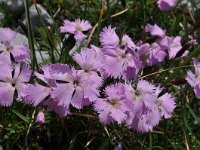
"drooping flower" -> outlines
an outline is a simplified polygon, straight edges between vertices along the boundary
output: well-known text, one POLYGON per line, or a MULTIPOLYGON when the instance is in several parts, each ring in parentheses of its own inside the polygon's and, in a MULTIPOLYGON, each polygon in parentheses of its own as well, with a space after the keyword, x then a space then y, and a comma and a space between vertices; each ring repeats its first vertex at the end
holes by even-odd
POLYGON ((0 49, 1 55, 0 53, 0 58, 3 58, 6 63, 11 63, 11 59, 13 56, 14 61, 18 62, 23 61, 29 60, 30 56, 28 47, 22 44, 23 45, 14 45, 12 42, 16 35, 16 32, 12 30, 9 28, 0 28, 0 49))
POLYGON ((158 0, 157 3, 157 4, 160 9, 160 10, 164 11, 168 11, 173 7, 176 5, 177 1, 178 0, 158 0))
POLYGON ((158 26, 157 24, 151 25, 152 24, 147 24, 145 27, 145 32, 149 32, 152 36, 164 37, 166 34, 165 35, 166 31, 165 31, 158 26))
POLYGON ((38 115, 37 113, 36 122, 40 124, 46 123, 45 122, 45 115, 43 111, 39 111, 38 115))
POLYGON ((198 43, 196 39, 190 39, 192 40, 188 41, 188 44, 191 46, 197 45, 198 43))
POLYGON ((87 37, 84 33, 83 35, 83 31, 87 31, 92 28, 91 23, 90 25, 89 21, 85 20, 77 19, 74 21, 70 21, 66 19, 67 20, 64 20, 63 26, 60 27, 60 32, 63 33, 69 33, 74 34, 75 39, 77 40, 81 40, 87 37))
POLYGON ((54 100, 51 98, 48 99, 42 103, 42 104, 51 110, 52 110, 57 114, 58 114, 60 118, 62 118, 68 115, 69 113, 70 115, 70 111, 68 105, 67 107, 62 105, 58 105, 58 103, 54 100))
POLYGON ((164 60, 167 54, 166 53, 164 48, 163 50, 163 48, 159 46, 160 45, 156 43, 152 43, 151 45, 147 43, 144 44, 143 44, 138 48, 138 52, 140 56, 140 57, 143 61, 144 63, 145 61, 147 66, 151 66, 161 62, 164 60))
POLYGON ((198 62, 198 61, 194 59, 193 62, 195 70, 195 73, 193 73, 190 71, 187 72, 186 80, 191 86, 192 87, 197 98, 200 99, 200 62, 198 62))
POLYGON ((131 102, 125 98, 124 93, 124 85, 122 84, 115 84, 107 87, 106 86, 105 93, 105 98, 98 98, 94 103, 94 107, 97 111, 99 114, 100 121, 105 124, 107 124, 115 122, 120 123, 124 122, 127 118, 127 113, 132 110, 130 109, 133 107, 131 102))
POLYGON ((163 38, 159 41, 158 42, 162 48, 163 47, 165 49, 167 49, 169 56, 170 59, 175 58, 177 53, 182 49, 181 38, 180 36, 173 37, 169 37, 167 36, 163 38))
POLYGON ((20 66, 21 65, 17 64, 13 66, 6 64, 0 66, 0 105, 4 106, 8 106, 12 105, 15 91, 17 91, 17 95, 19 99, 21 96, 21 94, 26 86, 27 82, 29 82, 31 75, 31 71, 28 66, 24 65, 20 66))

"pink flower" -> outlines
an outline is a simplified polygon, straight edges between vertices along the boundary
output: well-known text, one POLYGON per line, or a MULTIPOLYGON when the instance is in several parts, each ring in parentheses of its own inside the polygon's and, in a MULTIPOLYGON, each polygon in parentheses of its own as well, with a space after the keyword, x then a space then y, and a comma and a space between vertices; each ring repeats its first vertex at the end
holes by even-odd
POLYGON ((195 59, 194 58, 193 62, 195 70, 195 74, 190 71, 187 72, 186 80, 191 86, 192 87, 197 98, 200 99, 200 62, 199 62, 195 59))
POLYGON ((172 112, 174 111, 175 107, 175 100, 172 96, 171 94, 167 93, 164 94, 160 96, 160 95, 163 90, 162 88, 158 87, 156 87, 148 82, 143 80, 142 80, 140 81, 139 81, 136 88, 135 89, 130 85, 126 85, 125 95, 127 99, 129 99, 133 104, 133 109, 129 113, 127 120, 126 119, 127 126, 141 132, 147 132, 152 130, 154 126, 156 126, 164 115, 165 118, 168 118, 172 116, 172 112))
POLYGON ((131 85, 127 85, 126 88, 126 94, 127 98, 131 100, 133 103, 134 104, 133 113, 139 115, 139 116, 145 112, 146 110, 146 108, 152 109, 154 106, 156 101, 156 97, 154 93, 155 91, 155 86, 148 82, 144 80, 139 80, 137 86, 135 90, 131 85))
POLYGON ((44 65, 42 68, 43 74, 42 74, 35 72, 36 77, 45 83, 46 83, 46 85, 42 85, 37 83, 33 84, 27 84, 26 88, 23 91, 21 99, 22 99, 22 102, 33 105, 33 106, 37 106, 38 105, 43 101, 49 96, 51 91, 52 91, 52 88, 58 86, 56 85, 56 81, 51 75, 51 74, 58 73, 64 73, 68 71, 69 71, 70 68, 66 65, 62 64, 53 64, 49 65, 44 65))
POLYGON ((40 124, 46 123, 45 122, 45 116, 44 112, 40 111, 39 112, 37 115, 36 122, 40 124))
POLYGON ((28 84, 24 90, 22 94, 22 102, 27 103, 25 104, 30 104, 34 106, 36 106, 40 104, 49 94, 51 90, 49 89, 51 88, 47 87, 41 85, 37 83, 36 84, 32 85, 34 84, 28 84))
POLYGON ((119 37, 118 36, 115 31, 116 28, 113 28, 110 26, 103 28, 102 32, 100 34, 100 41, 103 46, 118 46, 120 41, 119 37))
POLYGON ((48 108, 52 110, 57 114, 58 114, 60 118, 62 118, 68 115, 69 113, 70 115, 70 112, 69 107, 58 105, 58 103, 54 100, 50 98, 46 100, 43 104, 43 105, 48 107, 48 108))
POLYGON ((87 105, 92 102, 99 96, 99 92, 96 86, 97 85, 92 82, 91 83, 90 77, 86 76, 83 72, 82 70, 78 70, 72 69, 71 71, 64 73, 57 73, 53 74, 54 79, 61 81, 63 83, 57 83, 57 87, 53 88, 53 90, 51 93, 51 97, 60 105, 69 107, 70 104, 75 107, 79 109, 83 108, 83 106, 87 105))
POLYGON ((172 96, 171 94, 167 93, 166 93, 161 96, 157 98, 156 102, 161 116, 164 116, 166 118, 170 118, 172 116, 172 112, 173 112, 176 106, 175 100, 172 96))
POLYGON ((130 37, 126 34, 124 36, 123 34, 121 45, 124 46, 125 46, 130 49, 134 51, 138 48, 137 47, 130 37))
POLYGON ((175 58, 177 53, 182 49, 181 38, 180 36, 173 37, 169 37, 167 36, 163 38, 158 42, 160 45, 161 46, 166 49, 167 49, 169 56, 170 59, 175 58))
POLYGON ((86 72, 100 71, 104 67, 103 63, 104 59, 104 55, 103 54, 100 50, 101 49, 96 49, 82 48, 80 52, 75 53, 73 57, 76 62, 78 63, 81 68, 82 69, 86 72))
POLYGON ((91 23, 90 25, 89 21, 85 20, 77 19, 74 21, 70 21, 66 19, 67 20, 64 20, 63 26, 60 27, 60 32, 63 33, 69 33, 74 34, 75 39, 77 40, 81 40, 87 37, 87 36, 82 33, 83 31, 87 31, 92 28, 91 23))
POLYGON ((167 54, 166 53, 163 48, 158 45, 160 44, 155 43, 151 44, 151 45, 147 43, 144 43, 146 44, 142 44, 138 49, 138 52, 140 56, 141 59, 146 62, 148 66, 151 66, 158 63, 162 62, 165 58, 167 54))
POLYGON ((30 56, 28 47, 27 47, 24 45, 14 45, 12 44, 12 40, 15 38, 16 34, 17 33, 9 28, 0 28, 0 53, 1 51, 0 57, 1 59, 2 57, 6 64, 7 63, 11 63, 11 55, 14 59, 14 61, 18 62, 22 61, 29 60, 30 56))
POLYGON ((104 72, 107 76, 111 76, 115 78, 118 78, 123 77, 123 79, 128 79, 126 80, 134 79, 138 73, 139 71, 142 67, 142 63, 137 55, 137 53, 133 52, 127 51, 123 49, 117 48, 119 49, 107 51, 104 63, 106 67, 104 68, 104 72))
POLYGON ((98 98, 94 103, 95 111, 96 109, 99 114, 99 117, 101 122, 105 124, 108 124, 114 122, 120 123, 124 122, 127 118, 127 113, 132 110, 131 109, 132 103, 125 99, 124 94, 124 85, 122 84, 114 84, 116 85, 111 85, 105 88, 105 98, 98 98))
POLYGON ((13 102, 13 97, 16 90, 18 94, 18 98, 20 98, 23 91, 26 86, 27 82, 29 82, 31 76, 31 72, 32 72, 27 66, 23 65, 21 68, 19 64, 13 66, 5 64, 0 66, 0 105, 5 106, 11 106, 13 102))
POLYGON ((145 32, 149 32, 152 36, 164 37, 166 34, 165 35, 166 31, 165 31, 158 26, 157 24, 151 25, 152 24, 147 24, 145 27, 145 32))
POLYGON ((168 11, 173 7, 176 5, 177 1, 178 0, 158 0, 157 3, 157 4, 160 9, 160 10, 164 11, 168 11))

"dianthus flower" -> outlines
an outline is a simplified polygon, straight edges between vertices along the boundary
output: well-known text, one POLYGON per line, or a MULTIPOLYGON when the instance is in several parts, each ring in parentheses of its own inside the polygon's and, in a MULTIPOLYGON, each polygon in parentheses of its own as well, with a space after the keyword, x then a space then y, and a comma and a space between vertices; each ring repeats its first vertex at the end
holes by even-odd
POLYGON ((63 117, 70 113, 69 109, 70 108, 62 105, 58 105, 58 102, 52 98, 51 99, 50 93, 52 92, 53 88, 55 88, 57 87, 56 80, 52 75, 54 74, 65 73, 69 71, 70 69, 68 65, 62 64, 52 64, 50 65, 44 65, 42 68, 43 74, 36 72, 35 71, 35 76, 39 79, 45 84, 42 85, 37 83, 37 82, 34 84, 28 84, 22 94, 22 102, 36 106, 40 104, 43 105, 47 106, 50 110, 51 109, 61 117, 63 117))
POLYGON ((36 122, 40 124, 46 123, 45 122, 45 115, 43 111, 39 111, 38 115, 37 113, 36 122))
POLYGON ((110 26, 103 28, 102 32, 100 34, 100 41, 103 46, 118 46, 120 41, 120 40, 117 34, 116 33, 115 29, 117 28, 113 28, 110 26))
POLYGON ((106 75, 111 76, 117 78, 122 76, 125 79, 131 79, 135 78, 138 73, 140 68, 142 68, 142 65, 136 53, 133 54, 125 51, 126 50, 120 49, 116 49, 118 50, 111 50, 111 54, 110 55, 108 51, 106 57, 106 58, 104 63, 106 67, 104 69, 106 75), (133 74, 129 74, 129 69, 132 73, 133 74))
POLYGON ((128 48, 134 51, 137 47, 136 46, 130 37, 126 34, 122 36, 122 39, 120 44, 120 39, 116 33, 115 29, 117 28, 113 28, 110 26, 107 27, 104 27, 100 34, 100 42, 103 47, 103 49, 107 50, 111 49, 115 49, 119 47, 120 46, 125 46, 123 47, 128 48))
POLYGON ((11 58, 12 58, 17 62, 28 60, 30 57, 29 50, 27 46, 23 45, 14 45, 12 42, 16 35, 16 32, 12 30, 9 28, 0 28, 0 58, 4 60, 2 61, 6 63, 11 63, 11 58))
POLYGON ((134 43, 128 35, 124 35, 122 38, 122 42, 120 45, 119 40, 119 38, 115 32, 115 28, 111 28, 111 26, 107 26, 109 27, 105 27, 101 33, 100 37, 100 41, 102 45, 103 46, 102 51, 105 56, 104 65, 107 67, 104 67, 103 71, 105 76, 111 76, 115 78, 121 78, 129 80, 135 78, 139 71, 142 67, 142 63, 139 58, 139 57, 135 51, 136 47, 134 43))
POLYGON ((122 84, 115 84, 107 87, 106 86, 105 93, 105 98, 98 98, 94 103, 94 107, 97 111, 99 114, 100 121, 105 124, 107 124, 115 122, 120 123, 124 122, 127 118, 127 113, 132 110, 130 109, 133 107, 131 102, 125 98, 124 93, 124 85, 122 84))
POLYGON ((165 31, 158 26, 157 24, 151 25, 152 24, 147 24, 145 27, 145 32, 149 32, 152 36, 164 37, 166 34, 165 35, 166 31, 165 31))
POLYGON ((156 101, 156 97, 154 93, 155 89, 155 86, 148 82, 144 80, 139 80, 141 81, 138 81, 136 89, 134 89, 131 85, 127 85, 126 88, 126 94, 127 98, 133 101, 134 105, 133 112, 134 114, 138 114, 139 116, 144 113, 146 107, 150 108, 150 109, 154 107, 156 101))
POLYGON ((161 47, 167 50, 169 55, 169 59, 175 58, 177 53, 182 49, 181 38, 180 36, 173 37, 165 36, 165 37, 158 41, 158 45, 159 43, 161 47))
POLYGON ((143 80, 140 80, 137 85, 136 89, 133 88, 132 85, 126 85, 126 94, 125 94, 127 98, 128 99, 132 101, 134 106, 131 112, 129 112, 129 116, 126 122, 129 127, 134 129, 140 132, 147 132, 152 130, 154 126, 156 126, 159 122, 163 116, 167 118, 171 117, 175 107, 175 100, 171 94, 167 93, 164 94, 160 96, 160 95, 163 90, 162 88, 158 87, 156 87, 148 82, 143 80))
POLYGON ((70 104, 75 107, 79 109, 83 108, 83 106, 87 105, 92 102, 99 96, 99 92, 97 88, 98 88, 96 84, 90 81, 94 81, 94 79, 90 79, 93 77, 85 75, 85 72, 82 70, 76 70, 72 68, 71 70, 65 73, 56 73, 53 75, 55 80, 59 81, 57 83, 57 87, 55 87, 51 93, 51 97, 56 101, 57 101, 58 105, 69 106, 70 104))
POLYGON ((83 71, 84 74, 90 78, 91 83, 94 82, 92 83, 97 86, 94 87, 99 87, 102 83, 103 81, 101 77, 99 76, 97 72, 100 72, 104 67, 104 56, 100 49, 96 48, 92 47, 94 48, 88 49, 90 48, 84 48, 79 52, 75 53, 73 57, 74 59, 79 65, 83 71))
POLYGON ((198 61, 194 59, 193 62, 195 70, 195 74, 193 73, 191 72, 193 71, 188 71, 187 74, 186 79, 187 81, 191 86, 192 87, 197 98, 200 99, 200 62, 198 62, 198 61))
POLYGON ((177 1, 178 0, 158 0, 157 3, 157 4, 160 9, 160 10, 164 11, 168 11, 173 7, 176 5, 177 1))
POLYGON ((30 80, 31 74, 32 71, 25 65, 20 66, 19 64, 12 66, 8 64, 5 64, 0 66, 0 105, 4 106, 8 106, 12 105, 15 91, 17 91, 18 97, 19 99, 21 95, 27 83, 30 80))
POLYGON ((77 40, 81 40, 87 37, 84 33, 83 35, 83 31, 87 31, 92 28, 91 23, 90 25, 89 21, 85 20, 77 19, 74 21, 70 21, 66 19, 67 20, 64 20, 63 26, 60 27, 60 32, 63 33, 69 33, 74 34, 75 39, 77 40))
POLYGON ((166 53, 164 48, 163 50, 163 48, 159 46, 160 45, 156 43, 152 43, 151 45, 147 43, 144 44, 140 45, 142 46, 139 46, 138 50, 138 54, 139 54, 141 59, 145 62, 146 62, 147 66, 151 66, 158 63, 162 62, 165 58, 167 54, 166 53))

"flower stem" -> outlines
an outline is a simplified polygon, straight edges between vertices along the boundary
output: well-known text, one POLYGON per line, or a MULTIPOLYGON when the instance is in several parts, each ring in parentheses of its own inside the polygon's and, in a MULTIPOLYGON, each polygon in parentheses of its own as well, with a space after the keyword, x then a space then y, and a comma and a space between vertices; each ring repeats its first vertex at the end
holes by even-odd
POLYGON ((31 58, 31 65, 34 72, 35 69, 39 70, 37 62, 37 61, 34 45, 34 37, 33 35, 31 23, 29 11, 29 0, 23 0, 25 9, 26 17, 26 19, 28 27, 28 38, 29 46, 31 50, 31 55, 32 53, 31 58))

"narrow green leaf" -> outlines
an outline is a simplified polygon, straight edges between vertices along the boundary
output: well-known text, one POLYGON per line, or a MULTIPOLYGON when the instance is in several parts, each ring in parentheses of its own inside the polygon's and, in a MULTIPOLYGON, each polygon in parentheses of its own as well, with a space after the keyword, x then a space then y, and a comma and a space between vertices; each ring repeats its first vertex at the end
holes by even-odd
POLYGON ((30 122, 30 118, 29 118, 25 116, 13 109, 11 109, 12 112, 25 122, 29 124, 30 122))

